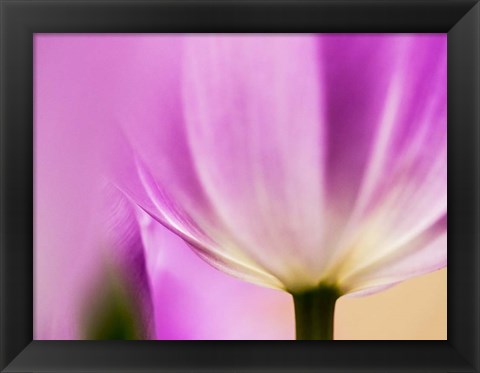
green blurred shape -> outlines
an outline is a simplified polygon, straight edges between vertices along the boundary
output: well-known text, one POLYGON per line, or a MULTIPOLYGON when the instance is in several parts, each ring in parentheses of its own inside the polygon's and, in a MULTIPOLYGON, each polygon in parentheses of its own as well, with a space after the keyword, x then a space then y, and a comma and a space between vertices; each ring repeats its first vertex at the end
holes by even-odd
POLYGON ((99 286, 91 296, 91 303, 87 305, 86 317, 83 327, 85 339, 94 340, 139 340, 146 339, 145 330, 142 321, 141 306, 125 280, 121 278, 117 271, 111 271, 106 277, 105 281, 99 286))

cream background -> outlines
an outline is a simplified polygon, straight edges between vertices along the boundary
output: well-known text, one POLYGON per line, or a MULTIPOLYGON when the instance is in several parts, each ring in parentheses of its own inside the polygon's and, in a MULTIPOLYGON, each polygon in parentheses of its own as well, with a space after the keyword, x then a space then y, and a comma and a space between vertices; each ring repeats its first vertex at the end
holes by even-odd
POLYGON ((361 298, 343 297, 337 302, 335 324, 335 339, 342 340, 447 340, 447 269, 438 271, 406 281, 392 288, 380 293, 361 298))

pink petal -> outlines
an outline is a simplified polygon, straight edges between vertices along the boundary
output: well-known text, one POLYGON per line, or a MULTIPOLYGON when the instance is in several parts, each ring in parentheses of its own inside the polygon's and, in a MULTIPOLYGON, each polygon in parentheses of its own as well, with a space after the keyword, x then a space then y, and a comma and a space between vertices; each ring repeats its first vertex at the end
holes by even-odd
POLYGON ((109 162, 108 171, 109 177, 131 200, 190 243, 194 244, 213 265, 227 270, 242 278, 276 287, 283 287, 280 282, 253 263, 226 241, 222 240, 222 247, 203 230, 198 221, 216 229, 221 226, 211 208, 191 162, 190 152, 183 130, 183 112, 180 94, 180 74, 183 39, 178 36, 150 36, 138 37, 128 56, 124 56, 122 74, 116 74, 116 87, 113 102, 108 110, 114 113, 109 123, 104 156, 109 162), (180 203, 188 197, 190 205, 180 203))
POLYGON ((348 278, 344 282, 347 289, 350 285, 350 291, 356 292, 360 290, 369 290, 369 294, 375 292, 370 289, 387 286, 400 282, 410 278, 444 268, 447 264, 447 245, 446 222, 446 215, 445 215, 422 232, 411 239, 403 243, 393 250, 390 250, 390 254, 371 262, 370 264, 360 268, 348 278))
POLYGON ((286 284, 312 281, 317 275, 323 257, 321 247, 323 229, 322 163, 324 146, 322 140, 322 94, 318 82, 320 71, 317 63, 318 49, 315 38, 306 36, 236 36, 190 37, 186 43, 183 86, 188 138, 199 179, 226 232, 259 264, 286 284))
MULTIPOLYGON (((336 210, 338 215, 329 220, 328 241, 332 248, 332 263, 344 260, 352 246, 365 246, 356 250, 354 257, 369 257, 368 261, 374 262, 392 254, 389 250, 404 247, 402 243, 419 236, 446 213, 446 35, 414 35, 382 36, 360 35, 356 36, 321 36, 321 42, 325 50, 327 81, 326 87, 329 112, 329 140, 327 188, 331 210, 336 210)), ((425 272, 430 268, 428 258, 425 263, 425 272)), ((366 264, 358 262, 360 267, 366 264)))
POLYGON ((217 271, 196 256, 192 250, 180 239, 156 222, 143 212, 139 210, 139 217, 142 227, 142 235, 147 257, 148 267, 155 308, 156 339, 228 339, 292 339, 294 335, 293 309, 289 295, 279 291, 260 287, 241 281, 217 271))

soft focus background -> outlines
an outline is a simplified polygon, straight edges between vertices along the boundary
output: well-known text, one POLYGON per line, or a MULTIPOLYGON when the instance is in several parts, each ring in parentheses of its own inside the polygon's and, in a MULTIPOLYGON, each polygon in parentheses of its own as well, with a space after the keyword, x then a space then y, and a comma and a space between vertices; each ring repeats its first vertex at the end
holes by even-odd
MULTIPOLYGON (((103 179, 102 154, 108 150, 108 139, 114 135, 112 127, 120 119, 116 108, 128 102, 141 108, 142 102, 128 99, 138 91, 156 90, 151 78, 162 55, 161 36, 117 35, 35 35, 34 89, 35 121, 35 168, 34 339, 290 339, 294 338, 293 305, 289 294, 245 283, 219 272, 202 261, 178 239, 135 208, 103 179)), ((446 269, 402 283, 386 291, 364 298, 343 297, 338 301, 335 322, 335 339, 447 339, 447 304, 446 269)))

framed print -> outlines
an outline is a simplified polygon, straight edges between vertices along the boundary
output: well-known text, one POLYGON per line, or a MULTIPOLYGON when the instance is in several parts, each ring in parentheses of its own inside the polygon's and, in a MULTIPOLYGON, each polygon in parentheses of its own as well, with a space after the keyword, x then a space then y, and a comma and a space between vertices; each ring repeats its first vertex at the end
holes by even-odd
POLYGON ((478 371, 478 194, 480 5, 475 1, 295 2, 135 1, 41 1, 2 1, 2 40, 1 367, 4 372, 35 371, 433 371, 478 371))

